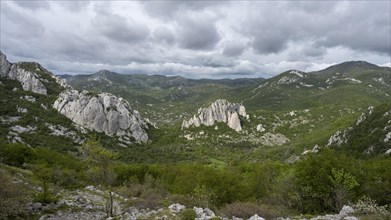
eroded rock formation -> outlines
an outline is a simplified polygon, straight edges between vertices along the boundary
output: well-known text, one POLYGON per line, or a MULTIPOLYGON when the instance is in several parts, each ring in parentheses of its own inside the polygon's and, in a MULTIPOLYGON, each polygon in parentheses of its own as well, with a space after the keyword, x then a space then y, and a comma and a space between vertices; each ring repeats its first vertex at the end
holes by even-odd
POLYGON ((148 136, 145 129, 148 129, 147 121, 142 118, 141 117, 138 111, 131 109, 127 101, 108 93, 102 93, 94 95, 86 91, 80 92, 70 89, 69 89, 62 92, 54 103, 53 106, 56 110, 70 119, 77 124, 99 132, 103 132, 108 135, 111 136, 115 135, 127 139, 127 137, 133 137, 138 142, 144 143, 148 141, 148 136))
POLYGON ((242 129, 240 120, 239 116, 248 117, 244 106, 240 104, 236 103, 229 103, 227 100, 219 99, 206 108, 202 108, 198 109, 198 113, 188 120, 184 120, 182 124, 182 129, 191 127, 192 126, 198 127, 202 124, 208 126, 212 126, 216 122, 222 122, 226 123, 231 128, 237 131, 241 131, 242 129))

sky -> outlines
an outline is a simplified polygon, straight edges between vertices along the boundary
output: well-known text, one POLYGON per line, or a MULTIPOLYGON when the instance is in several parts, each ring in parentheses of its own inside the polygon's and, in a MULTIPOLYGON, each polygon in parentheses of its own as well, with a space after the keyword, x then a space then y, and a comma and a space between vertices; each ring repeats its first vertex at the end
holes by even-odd
POLYGON ((147 74, 176 75, 188 78, 226 78, 261 77, 268 78, 290 69, 305 71, 319 70, 338 63, 354 60, 362 60, 383 66, 391 66, 391 1, 153 1, 39 1, 35 0, 25 1, 1 0, 0 48, 11 62, 24 61, 36 61, 55 74, 90 74, 103 69, 126 74, 147 74))

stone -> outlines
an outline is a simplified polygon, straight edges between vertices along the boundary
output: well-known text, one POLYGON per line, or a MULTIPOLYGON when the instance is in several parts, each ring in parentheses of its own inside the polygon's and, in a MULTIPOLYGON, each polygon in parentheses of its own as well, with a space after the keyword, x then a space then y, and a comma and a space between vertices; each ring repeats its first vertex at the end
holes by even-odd
POLYGON ((236 103, 230 103, 226 100, 220 99, 211 104, 208 108, 202 108, 198 109, 198 113, 188 120, 184 120, 182 124, 182 129, 188 128, 192 126, 199 127, 200 125, 213 126, 217 122, 222 122, 227 123, 228 126, 236 131, 241 131, 242 129, 239 115, 246 118, 249 118, 243 105, 236 103))
POLYGON ((21 133, 28 132, 26 133, 32 132, 36 130, 36 127, 29 126, 25 127, 18 125, 14 125, 16 126, 13 126, 9 128, 11 132, 12 131, 15 132, 19 134, 21 133))
POLYGON ((178 213, 182 210, 186 208, 185 206, 177 203, 175 204, 173 204, 168 207, 171 213, 178 213))
POLYGON ((211 210, 208 208, 202 209, 204 208, 198 207, 193 207, 194 212, 195 211, 197 218, 196 216, 195 220, 207 220, 211 218, 216 217, 215 213, 211 210))
POLYGON ((258 124, 256 128, 257 131, 260 132, 264 132, 266 130, 263 126, 262 124, 258 124))
POLYGON ((272 134, 274 133, 267 132, 262 136, 260 137, 260 141, 263 145, 268 146, 272 146, 276 145, 280 146, 285 144, 289 142, 290 141, 287 137, 280 133, 272 134))
POLYGON ((256 214, 252 216, 248 219, 251 220, 265 220, 265 219, 261 217, 256 214))
POLYGON ((125 136, 134 138, 139 143, 146 143, 148 140, 148 136, 146 130, 148 126, 147 122, 141 117, 138 111, 131 109, 129 103, 123 99, 108 93, 102 93, 94 95, 90 94, 86 91, 81 92, 71 89, 67 89, 60 94, 54 103, 53 106, 57 111, 70 119, 76 124, 98 132, 103 132, 107 135, 121 137, 125 136))
POLYGON ((28 95, 20 97, 20 99, 23 99, 30 102, 34 103, 36 100, 33 96, 29 96, 28 95))
POLYGON ((330 137, 326 146, 340 146, 348 141, 348 136, 349 132, 353 129, 352 127, 348 127, 348 128, 342 131, 338 131, 330 137))
POLYGON ((342 215, 347 215, 351 214, 355 212, 354 208, 348 205, 344 205, 341 210, 339 214, 342 215))

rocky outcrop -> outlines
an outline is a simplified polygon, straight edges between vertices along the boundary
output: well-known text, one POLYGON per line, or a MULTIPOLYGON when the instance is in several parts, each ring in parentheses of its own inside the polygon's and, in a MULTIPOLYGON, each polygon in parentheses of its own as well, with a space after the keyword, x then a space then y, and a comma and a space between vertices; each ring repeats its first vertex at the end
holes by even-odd
POLYGON ((330 137, 326 146, 328 147, 331 146, 341 146, 343 144, 347 143, 348 139, 348 133, 353 129, 352 127, 348 127, 348 128, 342 131, 338 131, 330 137))
POLYGON ((62 92, 54 103, 53 106, 56 110, 70 119, 75 123, 98 132, 103 132, 108 135, 111 136, 115 135, 129 141, 130 136, 138 142, 144 143, 148 141, 148 136, 145 129, 148 129, 147 121, 142 118, 141 117, 138 111, 131 109, 128 102, 109 93, 102 93, 94 95, 90 94, 86 91, 80 92, 70 89, 62 92))
POLYGON ((182 125, 182 129, 191 127, 192 126, 199 127, 202 123, 202 125, 211 126, 216 122, 222 122, 227 123, 228 126, 236 131, 241 131, 242 129, 239 116, 248 117, 244 106, 240 104, 236 103, 229 103, 227 100, 219 99, 206 108, 202 108, 198 109, 198 114, 194 115, 191 119, 183 121, 182 125))
POLYGON ((261 143, 265 146, 274 146, 276 145, 281 146, 289 142, 290 141, 287 137, 282 134, 278 133, 275 134, 273 133, 268 132, 259 138, 261 143))
POLYGON ((0 59, 1 69, 0 76, 4 78, 7 78, 19 81, 22 84, 23 90, 27 91, 31 91, 35 93, 47 95, 47 90, 36 73, 24 70, 25 69, 21 68, 19 64, 12 64, 7 60, 5 55, 0 51, 0 59))

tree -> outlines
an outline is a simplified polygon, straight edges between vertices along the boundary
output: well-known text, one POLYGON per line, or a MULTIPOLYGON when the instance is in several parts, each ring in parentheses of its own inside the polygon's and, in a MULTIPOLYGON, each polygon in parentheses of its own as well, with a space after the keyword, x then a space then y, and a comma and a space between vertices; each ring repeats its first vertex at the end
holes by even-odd
POLYGON ((338 169, 332 168, 331 172, 331 176, 328 177, 330 178, 332 185, 332 191, 334 198, 334 204, 335 211, 337 211, 341 209, 343 205, 345 205, 354 195, 354 189, 359 186, 359 185, 354 176, 353 176, 348 172, 347 172, 343 169, 338 169))
POLYGON ((91 138, 83 144, 82 147, 83 150, 91 167, 88 172, 91 179, 95 182, 109 187, 108 192, 108 200, 106 204, 106 210, 107 214, 111 217, 114 215, 113 210, 113 195, 110 188, 114 183, 115 177, 113 169, 113 159, 115 159, 117 155, 111 151, 104 149, 100 141, 95 138, 91 138))

